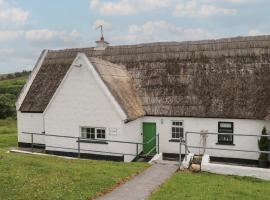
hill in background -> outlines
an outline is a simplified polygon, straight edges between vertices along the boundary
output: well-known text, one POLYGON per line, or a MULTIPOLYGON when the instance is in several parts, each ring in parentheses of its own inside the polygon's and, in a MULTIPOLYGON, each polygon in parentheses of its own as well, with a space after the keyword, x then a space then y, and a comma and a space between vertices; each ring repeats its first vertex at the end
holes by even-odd
POLYGON ((17 72, 12 74, 8 74, 0 75, 0 119, 4 119, 10 117, 15 118, 16 116, 16 112, 15 103, 18 96, 28 77, 30 73, 29 71, 25 71, 21 72, 17 72))

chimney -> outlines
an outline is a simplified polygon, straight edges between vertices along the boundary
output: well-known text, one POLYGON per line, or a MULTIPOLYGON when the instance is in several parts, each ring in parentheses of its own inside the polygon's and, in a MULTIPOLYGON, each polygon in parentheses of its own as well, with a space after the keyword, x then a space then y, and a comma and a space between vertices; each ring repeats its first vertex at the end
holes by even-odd
POLYGON ((105 50, 109 45, 109 43, 105 41, 103 34, 103 26, 101 25, 97 28, 101 28, 101 36, 100 40, 96 41, 96 45, 95 50, 105 50))
POLYGON ((105 50, 109 45, 109 43, 104 40, 104 37, 101 37, 100 40, 96 41, 96 45, 95 50, 105 50))

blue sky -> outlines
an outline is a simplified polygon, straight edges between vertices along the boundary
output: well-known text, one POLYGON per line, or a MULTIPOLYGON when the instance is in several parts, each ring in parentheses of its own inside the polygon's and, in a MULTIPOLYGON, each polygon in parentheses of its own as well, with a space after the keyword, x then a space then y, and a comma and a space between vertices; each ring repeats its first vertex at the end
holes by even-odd
POLYGON ((269 10, 270 4, 270 0, 0 0, 0 73, 6 73, 32 69, 42 49, 60 49, 65 48, 95 46, 95 42, 99 37, 99 32, 94 28, 102 23, 104 27, 105 39, 113 45, 141 43, 163 41, 178 41, 210 39, 238 36, 257 35, 261 35, 270 33, 270 15, 269 10))

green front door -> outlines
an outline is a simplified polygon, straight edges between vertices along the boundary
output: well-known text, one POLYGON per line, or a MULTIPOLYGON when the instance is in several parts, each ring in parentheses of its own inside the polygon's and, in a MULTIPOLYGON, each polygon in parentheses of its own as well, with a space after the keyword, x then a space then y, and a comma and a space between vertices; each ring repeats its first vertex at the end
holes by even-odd
POLYGON ((155 154, 156 152, 156 123, 143 123, 143 144, 144 142, 143 149, 143 153, 146 154, 155 154))

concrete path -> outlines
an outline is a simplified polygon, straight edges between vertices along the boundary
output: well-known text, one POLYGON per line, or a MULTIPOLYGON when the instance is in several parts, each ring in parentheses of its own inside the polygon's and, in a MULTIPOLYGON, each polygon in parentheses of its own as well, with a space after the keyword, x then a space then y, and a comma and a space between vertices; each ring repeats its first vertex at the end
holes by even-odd
POLYGON ((160 161, 154 164, 143 172, 124 184, 115 189, 111 192, 101 197, 97 199, 99 200, 146 200, 155 189, 156 189, 176 172, 178 168, 178 166, 176 162, 166 161, 160 161))

